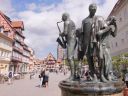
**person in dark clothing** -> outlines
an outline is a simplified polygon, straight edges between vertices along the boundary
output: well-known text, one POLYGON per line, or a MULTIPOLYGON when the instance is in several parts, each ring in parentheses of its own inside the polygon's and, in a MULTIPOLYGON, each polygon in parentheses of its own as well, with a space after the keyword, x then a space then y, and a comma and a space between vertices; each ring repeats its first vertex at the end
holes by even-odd
POLYGON ((8 84, 12 84, 13 76, 13 72, 11 70, 8 75, 8 84))
POLYGON ((42 84, 43 88, 44 87, 48 86, 49 75, 49 71, 48 70, 44 70, 44 74, 42 84))
POLYGON ((41 74, 42 79, 43 78, 42 82, 42 86, 45 87, 46 87, 46 79, 45 70, 43 70, 41 74))
POLYGON ((48 84, 48 76, 46 75, 44 75, 42 84, 44 88, 45 86, 46 88, 46 84, 48 84))
POLYGON ((41 84, 40 82, 40 87, 44 86, 43 85, 43 81, 45 73, 45 70, 42 70, 39 76, 40 80, 41 84))
POLYGON ((48 86, 49 76, 49 70, 46 70, 45 73, 45 82, 46 86, 48 86))

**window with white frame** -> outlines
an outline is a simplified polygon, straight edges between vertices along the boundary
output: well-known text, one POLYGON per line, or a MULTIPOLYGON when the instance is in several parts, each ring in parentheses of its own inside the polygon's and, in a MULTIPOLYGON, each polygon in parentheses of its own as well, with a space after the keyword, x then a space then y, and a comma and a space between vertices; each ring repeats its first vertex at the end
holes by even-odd
POLYGON ((12 52, 9 52, 8 57, 10 58, 12 54, 12 52))
POLYGON ((2 28, 4 27, 0 27, 0 31, 2 34, 4 29, 2 28))
POLYGON ((15 42, 15 45, 16 47, 21 49, 22 46, 17 42, 15 42))

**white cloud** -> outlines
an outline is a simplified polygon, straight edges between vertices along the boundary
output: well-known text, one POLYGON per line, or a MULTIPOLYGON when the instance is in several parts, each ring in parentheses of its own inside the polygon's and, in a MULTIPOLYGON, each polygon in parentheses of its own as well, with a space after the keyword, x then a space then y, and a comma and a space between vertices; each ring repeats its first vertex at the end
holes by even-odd
MULTIPOLYGON (((48 52, 45 50, 49 50, 46 48, 50 48, 49 46, 51 46, 51 49, 55 52, 57 50, 52 48, 55 48, 56 44, 57 46, 56 39, 58 36, 58 30, 56 24, 56 22, 61 20, 61 17, 62 13, 66 11, 67 12, 71 15, 71 19, 75 22, 77 27, 80 27, 82 19, 83 19, 88 16, 88 7, 90 3, 94 2, 98 3, 101 1, 97 0, 63 0, 62 2, 58 4, 46 5, 42 3, 42 4, 37 5, 33 3, 27 5, 28 10, 17 13, 20 19, 24 21, 25 26, 25 30, 24 33, 27 39, 27 43, 34 48, 38 55, 46 56, 45 52, 48 52), (52 47, 53 45, 54 47, 52 47)), ((110 12, 112 9, 114 5, 117 1, 118 0, 106 0, 104 4, 103 5, 99 5, 98 8, 97 14, 102 16, 107 17, 110 12)), ((3 1, 5 0, 1 0, 3 1)))
POLYGON ((113 0, 109 1, 111 0, 106 0, 104 4, 99 6, 100 11, 99 9, 98 12, 98 13, 106 18, 108 16, 115 4, 118 0, 113 0))
POLYGON ((9 14, 13 15, 14 9, 12 5, 11 0, 0 0, 0 10, 6 14, 9 15, 9 14))
MULTIPOLYGON (((56 22, 60 20, 61 20, 61 14, 66 11, 67 13, 68 11, 71 16, 71 17, 75 22, 77 26, 80 26, 82 19, 84 19, 88 14, 88 7, 91 2, 92 4, 92 1, 90 0, 62 0, 64 1, 56 6, 54 4, 49 6, 43 6, 39 8, 40 12, 38 12, 38 13, 31 10, 27 10, 19 13, 19 17, 24 21, 26 30, 25 32, 26 38, 28 38, 30 46, 32 46, 35 50, 36 48, 36 52, 42 52, 42 50, 48 50, 44 48, 46 48, 51 45, 51 46, 56 43, 57 42, 55 42, 58 35, 58 30, 56 26, 56 22)), ((106 17, 110 12, 112 8, 116 2, 118 0, 111 0, 111 3, 110 0, 106 0, 106 2, 102 5, 99 6, 97 14, 100 15, 102 15, 106 17)), ((31 4, 34 5, 34 10, 35 8, 36 4, 31 4)), ((97 3, 99 2, 96 0, 92 0, 95 1, 97 3)), ((31 6, 29 5, 28 5, 29 7, 31 6)))

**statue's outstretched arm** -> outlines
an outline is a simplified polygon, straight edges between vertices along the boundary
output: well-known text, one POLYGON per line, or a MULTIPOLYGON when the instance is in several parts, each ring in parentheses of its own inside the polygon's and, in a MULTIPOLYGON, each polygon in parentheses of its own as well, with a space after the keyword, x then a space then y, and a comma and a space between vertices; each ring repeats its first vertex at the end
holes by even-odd
POLYGON ((112 26, 112 29, 115 29, 111 31, 111 34, 114 38, 117 34, 117 28, 116 17, 114 16, 112 16, 108 18, 107 23, 108 26, 112 26))
POLYGON ((97 32, 97 35, 98 37, 101 36, 106 33, 110 31, 111 30, 111 26, 109 26, 97 32))
POLYGON ((114 25, 113 23, 114 30, 111 31, 111 35, 114 37, 116 37, 117 33, 117 28, 116 21, 114 25))

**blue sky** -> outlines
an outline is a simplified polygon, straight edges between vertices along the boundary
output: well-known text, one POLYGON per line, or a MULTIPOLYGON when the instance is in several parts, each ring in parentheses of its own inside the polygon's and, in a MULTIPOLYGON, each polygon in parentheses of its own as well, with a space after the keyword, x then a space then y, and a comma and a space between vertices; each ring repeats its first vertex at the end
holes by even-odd
MULTIPOLYGON (((26 10, 27 3, 28 4, 34 3, 38 5, 41 3, 48 5, 61 3, 63 1, 61 0, 12 0, 12 4, 16 6, 13 7, 17 10, 15 11, 22 11, 26 10)), ((101 1, 102 1, 103 0, 101 0, 101 1)))
MULTIPOLYGON (((34 3, 38 5, 38 4, 43 3, 47 5, 56 4, 60 3, 63 1, 61 0, 12 0, 12 4, 16 6, 13 7, 18 11, 22 11, 26 9, 26 5, 32 3, 34 3)), ((104 4, 106 0, 98 0, 99 2, 99 4, 104 4)))
POLYGON ((0 1, 1 4, 0 9, 8 15, 13 20, 22 20, 24 23, 25 28, 24 32, 23 32, 26 38, 25 41, 28 45, 34 49, 37 57, 42 58, 46 57, 50 51, 56 58, 57 52, 57 44, 56 39, 58 36, 58 30, 56 25, 56 21, 57 22, 61 20, 61 16, 63 12, 67 12, 69 13, 71 18, 75 23, 77 28, 81 27, 81 23, 84 18, 88 16, 88 7, 90 3, 94 3, 94 2, 98 4, 98 7, 97 14, 102 16, 106 18, 108 16, 116 2, 118 1, 116 0, 4 0, 0 1))

